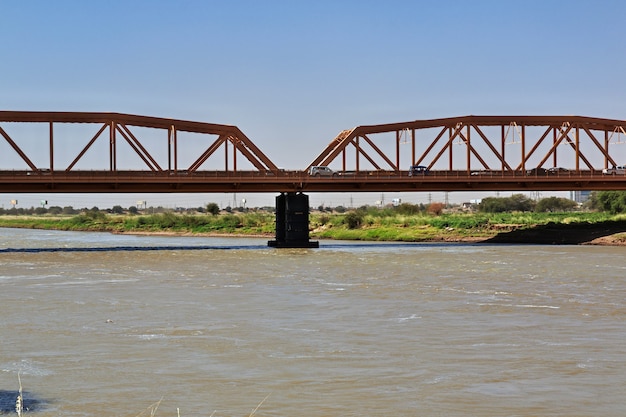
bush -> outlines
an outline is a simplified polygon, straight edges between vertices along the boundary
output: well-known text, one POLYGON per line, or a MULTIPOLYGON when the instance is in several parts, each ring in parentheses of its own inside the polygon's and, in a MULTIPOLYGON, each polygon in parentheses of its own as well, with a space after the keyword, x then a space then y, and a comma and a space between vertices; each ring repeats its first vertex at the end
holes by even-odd
POLYGON ((480 212, 497 213, 519 211, 524 212, 533 211, 535 204, 533 200, 521 194, 515 194, 510 197, 499 198, 495 197, 489 197, 482 199, 482 200, 478 207, 480 212))
POLYGON ((413 215, 421 213, 423 211, 423 207, 420 207, 420 205, 418 205, 407 203, 403 203, 401 204, 395 208, 395 210, 398 214, 407 215, 413 215))
POLYGON ((436 202, 428 205, 427 211, 429 214, 436 215, 441 215, 445 206, 444 205, 443 203, 436 202))
POLYGON ((58 215, 62 213, 63 211, 63 209, 59 206, 52 206, 48 208, 48 213, 52 215, 58 215))
POLYGON ((328 223, 330 220, 330 216, 327 214, 323 214, 319 216, 318 219, 320 225, 324 225, 328 223))
POLYGON ((223 224, 229 228, 238 228, 242 227, 242 221, 240 216, 230 214, 223 217, 223 224))
POLYGON ((535 208, 535 212, 562 212, 571 211, 577 207, 577 203, 569 199, 556 197, 550 197, 539 200, 535 208))
POLYGON ((84 214, 80 214, 80 215, 72 217, 68 223, 71 225, 81 226, 92 222, 93 219, 88 216, 84 214))
POLYGON ((106 218, 106 214, 102 212, 97 209, 98 208, 94 208, 92 209, 87 211, 82 214, 84 216, 89 219, 93 220, 91 221, 98 220, 102 220, 106 218))
POLYGON ((441 229, 447 228, 462 229, 473 229, 488 226, 489 222, 488 216, 481 216, 473 214, 469 215, 463 214, 444 214, 444 215, 434 218, 429 222, 431 226, 441 229))
POLYGON ((348 229, 356 229, 360 227, 363 221, 363 214, 362 214, 358 211, 351 211, 345 215, 343 223, 347 225, 348 229))
POLYGON ((206 211, 212 215, 214 216, 218 214, 219 214, 220 210, 218 205, 215 203, 208 203, 206 206, 206 211))

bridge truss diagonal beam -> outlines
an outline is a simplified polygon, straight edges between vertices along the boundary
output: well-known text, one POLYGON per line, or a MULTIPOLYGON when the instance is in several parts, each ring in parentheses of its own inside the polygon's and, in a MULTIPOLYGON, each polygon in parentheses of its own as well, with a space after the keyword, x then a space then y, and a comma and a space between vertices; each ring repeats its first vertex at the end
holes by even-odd
MULTIPOLYGON (((263 172, 278 171, 277 166, 239 129, 235 126, 115 113, 0 111, 0 124, 31 124, 48 123, 50 127, 48 140, 49 150, 50 170, 55 170, 54 150, 55 146, 59 147, 60 139, 53 137, 54 126, 61 125, 92 124, 100 127, 83 148, 77 148, 74 142, 69 148, 77 150, 77 155, 61 171, 72 172, 108 128, 109 134, 109 170, 115 172, 118 168, 119 152, 117 144, 118 136, 122 137, 125 142, 149 170, 159 172, 166 170, 171 171, 178 171, 180 155, 185 151, 180 149, 179 132, 199 134, 203 137, 213 135, 227 140, 218 140, 218 144, 223 147, 225 156, 224 171, 237 171, 237 154, 241 155, 256 169, 263 172), (166 162, 160 162, 153 150, 148 150, 150 144, 154 148, 153 138, 146 139, 133 131, 141 128, 146 128, 164 132, 160 153, 166 156, 166 162), (229 143, 232 147, 231 154, 226 147, 229 143), (228 155, 232 161, 229 167, 228 155)), ((31 171, 40 171, 27 149, 19 145, 17 138, 13 137, 0 125, 0 134, 31 171)), ((216 150, 214 141, 192 164, 192 170, 198 170, 216 150)), ((39 146, 36 151, 41 153, 43 146, 39 146)), ((66 143, 62 142, 61 146, 67 149, 66 143)))
POLYGON ((34 171, 38 171, 38 169, 34 163, 30 159, 26 154, 6 132, 1 126, 0 129, 0 133, 6 141, 15 151, 29 167, 34 171))
POLYGON ((3 162, 21 166, 0 166, 0 192, 107 193, 155 192, 168 193, 191 192, 254 192, 275 193, 304 192, 545 191, 626 189, 626 175, 605 175, 601 170, 612 165, 626 165, 626 148, 618 147, 621 135, 626 136, 626 121, 575 116, 469 116, 356 127, 341 131, 309 165, 327 165, 340 171, 336 177, 315 178, 307 174, 308 170, 281 170, 236 126, 114 113, 0 111, 0 154, 3 162), (429 169, 423 175, 410 175, 408 169, 412 165, 424 165, 429 169), (68 131, 81 126, 78 139, 68 144, 68 131), (126 169, 129 160, 140 168, 126 169), (559 166, 567 168, 548 171, 544 169, 559 166), (217 158, 222 151, 223 161, 217 158))
POLYGON ((398 174, 411 165, 423 165, 431 170, 444 171, 465 171, 469 173, 477 170, 521 174, 530 169, 564 166, 571 171, 578 172, 582 169, 598 171, 611 165, 619 165, 618 160, 626 161, 626 154, 620 155, 611 142, 612 135, 626 133, 626 121, 578 116, 465 116, 451 118, 424 120, 378 125, 360 126, 341 132, 309 166, 324 165, 343 171, 363 171, 385 169, 398 174), (410 138, 410 154, 400 150, 400 137, 410 138), (355 152, 355 162, 350 165, 345 152, 355 152), (373 152, 369 153, 362 147, 366 143, 373 152), (596 138, 603 134, 605 139, 603 144, 596 138), (513 136, 514 141, 509 141, 509 136, 513 136), (395 153, 396 161, 390 156, 395 153))

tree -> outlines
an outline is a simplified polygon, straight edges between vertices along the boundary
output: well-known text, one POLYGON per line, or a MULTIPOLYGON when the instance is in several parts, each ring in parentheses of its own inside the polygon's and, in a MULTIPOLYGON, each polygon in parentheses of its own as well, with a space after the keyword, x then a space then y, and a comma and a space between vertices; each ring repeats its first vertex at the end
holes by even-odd
POLYGON ((493 197, 489 197, 482 199, 482 200, 478 207, 479 211, 493 213, 517 211, 533 211, 536 202, 522 194, 515 194, 510 197, 499 198, 493 197))
POLYGON ((524 212, 533 211, 535 204, 533 200, 523 194, 515 194, 510 197, 510 211, 522 211, 524 212))
POLYGON ((128 209, 128 211, 129 213, 134 215, 138 214, 139 211, 137 207, 135 206, 130 206, 128 209))
POLYGON ((395 211, 399 214, 408 215, 413 215, 418 214, 424 209, 418 205, 409 203, 401 203, 399 206, 395 207, 395 211))
POLYGON ((62 213, 63 211, 63 209, 59 206, 50 206, 48 209, 48 213, 54 215, 58 215, 62 213))
POLYGON ((496 213, 507 212, 508 208, 507 204, 504 198, 488 197, 482 199, 478 207, 479 211, 483 212, 492 213, 496 213))
POLYGON ((592 193, 591 198, 591 207, 601 211, 607 211, 613 214, 616 214, 626 212, 626 191, 602 191, 592 193))
POLYGON ((538 201, 535 207, 535 212, 563 212, 570 211, 577 207, 577 203, 572 200, 564 198, 554 197, 547 197, 549 198, 544 198, 538 201))
POLYGON ((218 205, 215 203, 208 203, 206 206, 206 211, 212 215, 216 215, 219 214, 220 210, 218 205))
POLYGON ((112 207, 111 212, 115 214, 122 214, 124 213, 124 209, 119 205, 116 205, 112 207))

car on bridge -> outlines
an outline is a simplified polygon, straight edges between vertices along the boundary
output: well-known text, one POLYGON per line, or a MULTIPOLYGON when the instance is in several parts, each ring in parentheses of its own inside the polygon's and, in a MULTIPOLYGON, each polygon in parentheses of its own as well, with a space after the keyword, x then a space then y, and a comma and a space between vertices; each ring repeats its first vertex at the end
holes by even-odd
POLYGON ((428 167, 420 165, 411 165, 409 169, 408 174, 409 176, 420 175, 425 175, 429 173, 429 171, 428 167))
POLYGON ((469 174, 472 176, 491 176, 495 173, 493 171, 489 170, 481 170, 477 171, 473 171, 469 174))
POLYGON ((565 174, 569 173, 569 170, 565 168, 561 167, 552 167, 547 170, 547 172, 550 174, 565 174))
POLYGON ((544 168, 540 167, 536 167, 536 168, 529 169, 526 171, 526 175, 546 175, 548 172, 548 170, 544 168))
POLYGON ((336 177, 338 174, 327 166, 311 166, 309 170, 309 174, 310 176, 319 177, 336 177))
POLYGON ((623 166, 614 166, 611 168, 606 168, 602 170, 602 173, 606 175, 622 175, 626 174, 626 165, 621 165, 623 166))

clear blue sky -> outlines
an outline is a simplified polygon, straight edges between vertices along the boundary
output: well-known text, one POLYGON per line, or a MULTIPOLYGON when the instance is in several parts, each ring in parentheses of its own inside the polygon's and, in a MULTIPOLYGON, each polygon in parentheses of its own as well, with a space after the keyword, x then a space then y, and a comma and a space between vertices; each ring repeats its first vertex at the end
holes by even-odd
MULTIPOLYGON (((305 168, 339 131, 359 125, 478 114, 573 115, 626 119, 626 32, 620 20, 626 15, 626 2, 617 0, 372 1, 368 0, 274 1, 162 1, 4 0, 0 5, 0 110, 107 111, 236 125, 278 165, 291 170, 305 168)), ((213 201, 226 206, 235 196, 156 196, 149 197, 148 204, 195 206, 213 201)), ((53 205, 108 206, 112 197, 92 196, 47 196, 53 205)), ((312 204, 372 204, 370 195, 322 196, 311 194, 312 204)), ((0 196, 0 203, 6 207, 10 198, 21 198, 20 206, 38 205, 40 197, 0 196)), ((273 204, 273 196, 245 195, 249 205, 273 204)), ((141 196, 113 196, 114 202, 131 205, 141 196)), ((425 202, 423 198, 409 197, 407 201, 425 202)))

